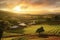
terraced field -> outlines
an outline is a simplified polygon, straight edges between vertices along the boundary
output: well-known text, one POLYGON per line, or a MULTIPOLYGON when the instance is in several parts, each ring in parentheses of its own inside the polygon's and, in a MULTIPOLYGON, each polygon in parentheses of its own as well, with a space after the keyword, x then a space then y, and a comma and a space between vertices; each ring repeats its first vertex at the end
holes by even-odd
MULTIPOLYGON (((29 26, 26 28, 24 28, 24 33, 27 34, 33 34, 31 35, 36 34, 36 30, 42 26, 43 26, 43 27, 45 31, 42 33, 47 34, 51 34, 56 35, 60 35, 60 25, 51 25, 44 24, 40 25, 33 25, 29 26)), ((24 38, 20 40, 24 40, 25 37, 25 40, 57 40, 57 39, 60 40, 60 37, 52 36, 47 37, 49 38, 43 38, 36 36, 27 36, 27 35, 23 37, 21 36, 17 37, 19 36, 15 37, 7 38, 2 38, 2 40, 13 40, 13 39, 17 40, 21 37, 24 38), (28 39, 26 39, 26 38, 27 38, 28 39)), ((4 35, 8 34, 7 35, 20 35, 15 33, 14 34, 12 33, 9 34, 10 33, 6 34, 8 33, 4 34, 4 35)))
POLYGON ((57 34, 55 35, 59 34, 60 36, 60 25, 51 25, 43 24, 41 25, 33 25, 24 29, 26 34, 35 34, 37 29, 41 27, 42 25, 43 27, 45 31, 45 32, 42 33, 51 34, 57 34))

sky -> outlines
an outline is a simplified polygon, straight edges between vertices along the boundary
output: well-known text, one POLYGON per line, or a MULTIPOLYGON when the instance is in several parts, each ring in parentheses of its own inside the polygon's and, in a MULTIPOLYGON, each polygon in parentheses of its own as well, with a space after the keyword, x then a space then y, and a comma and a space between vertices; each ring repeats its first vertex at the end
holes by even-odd
POLYGON ((53 6, 60 7, 60 0, 0 0, 0 8, 7 7, 7 5, 15 5, 19 4, 24 1, 28 4, 39 5, 44 5, 45 4, 47 6, 53 6))
POLYGON ((17 5, 20 5, 22 3, 28 4, 25 6, 28 6, 29 8, 29 6, 33 8, 35 10, 36 9, 40 10, 41 9, 48 9, 46 10, 51 9, 55 10, 55 9, 59 10, 60 8, 60 0, 0 0, 0 9, 4 9, 3 8, 7 9, 8 7, 8 9, 12 8, 17 5))

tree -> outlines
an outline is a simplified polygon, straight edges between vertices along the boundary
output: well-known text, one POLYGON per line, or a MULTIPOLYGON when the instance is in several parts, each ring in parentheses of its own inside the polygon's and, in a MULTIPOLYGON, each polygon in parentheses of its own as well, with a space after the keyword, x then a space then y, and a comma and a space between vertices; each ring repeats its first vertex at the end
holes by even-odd
POLYGON ((38 28, 36 32, 38 32, 36 33, 44 32, 44 30, 42 26, 39 28, 38 28))
POLYGON ((0 20, 0 40, 1 40, 4 30, 6 30, 8 27, 9 26, 7 21, 0 20))
POLYGON ((44 31, 43 26, 41 26, 41 27, 37 29, 36 33, 40 34, 38 35, 40 36, 42 31, 43 33, 44 31))

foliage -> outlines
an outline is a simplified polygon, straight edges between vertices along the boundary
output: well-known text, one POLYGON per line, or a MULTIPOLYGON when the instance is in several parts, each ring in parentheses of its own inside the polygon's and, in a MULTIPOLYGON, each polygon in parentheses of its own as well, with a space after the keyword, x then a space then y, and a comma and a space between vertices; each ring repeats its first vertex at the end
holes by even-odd
POLYGON ((46 31, 42 28, 44 27, 39 27, 41 28, 38 28, 36 32, 40 34, 40 33, 46 31))

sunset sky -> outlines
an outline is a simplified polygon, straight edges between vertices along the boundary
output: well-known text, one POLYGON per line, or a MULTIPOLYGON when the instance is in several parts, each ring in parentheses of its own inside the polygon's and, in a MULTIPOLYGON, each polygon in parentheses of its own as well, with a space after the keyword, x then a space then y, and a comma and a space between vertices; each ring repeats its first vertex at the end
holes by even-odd
POLYGON ((25 12, 29 12, 30 13, 30 12, 34 12, 34 13, 42 13, 42 12, 44 13, 45 12, 47 11, 47 12, 60 12, 60 0, 0 0, 0 10, 4 9, 4 10, 11 10, 15 12, 15 11, 21 12, 21 11, 25 13, 25 12), (45 11, 43 12, 43 11, 45 11))

